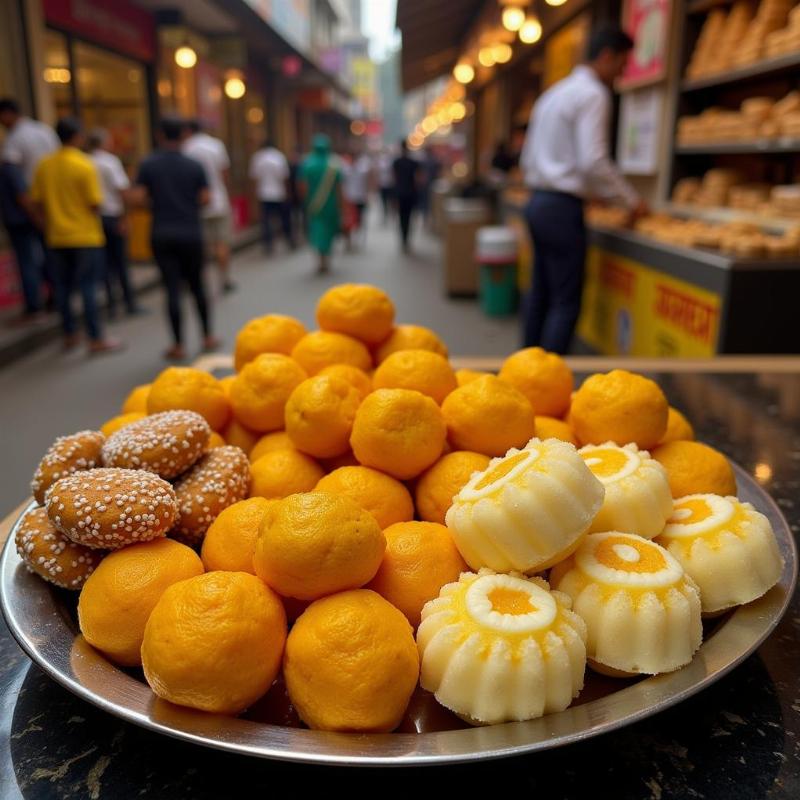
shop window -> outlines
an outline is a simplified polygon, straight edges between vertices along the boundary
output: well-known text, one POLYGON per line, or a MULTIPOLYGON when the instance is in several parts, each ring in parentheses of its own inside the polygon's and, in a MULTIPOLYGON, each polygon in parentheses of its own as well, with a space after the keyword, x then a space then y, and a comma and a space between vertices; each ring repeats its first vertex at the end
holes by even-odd
POLYGON ((99 127, 109 131, 112 141, 112 147, 129 170, 150 150, 150 130, 147 97, 147 81, 145 68, 139 63, 78 41, 74 47, 75 79, 82 120, 87 129, 99 127))
POLYGON ((55 119, 74 113, 74 93, 73 78, 66 35, 50 30, 45 33, 44 46, 44 60, 43 79, 49 90, 54 112, 55 119))

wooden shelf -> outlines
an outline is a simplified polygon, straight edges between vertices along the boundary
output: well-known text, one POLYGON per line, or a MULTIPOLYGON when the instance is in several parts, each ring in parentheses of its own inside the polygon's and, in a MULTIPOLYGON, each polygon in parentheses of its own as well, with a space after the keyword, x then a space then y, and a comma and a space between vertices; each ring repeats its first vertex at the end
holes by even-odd
POLYGON ((681 85, 681 92, 690 92, 737 82, 743 80, 755 79, 800 68, 800 53, 794 52, 776 57, 762 60, 746 66, 740 67, 721 73, 695 79, 684 80, 681 85))
POLYGON ((776 233, 782 233, 789 229, 800 225, 800 218, 796 219, 768 216, 754 212, 724 207, 703 207, 690 204, 667 203, 661 210, 674 215, 699 219, 714 223, 722 223, 738 221, 756 224, 768 231, 776 233))
POLYGON ((788 154, 800 152, 800 138, 783 138, 736 142, 726 142, 690 145, 676 145, 675 152, 680 155, 706 155, 729 154, 788 154))

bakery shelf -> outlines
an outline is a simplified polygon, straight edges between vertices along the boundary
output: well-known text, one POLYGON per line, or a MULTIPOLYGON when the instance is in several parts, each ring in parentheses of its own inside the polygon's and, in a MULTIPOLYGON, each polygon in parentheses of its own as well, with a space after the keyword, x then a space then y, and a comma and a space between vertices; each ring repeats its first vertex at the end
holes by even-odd
POLYGON ((750 141, 713 143, 692 145, 676 145, 675 152, 680 155, 703 155, 730 154, 795 153, 800 152, 800 138, 789 138, 784 137, 776 139, 766 139, 750 141))
POLYGON ((724 207, 704 207, 688 204, 668 203, 658 210, 678 216, 694 218, 716 223, 722 223, 738 221, 756 224, 767 230, 777 233, 781 233, 800 224, 800 218, 795 219, 766 215, 754 212, 724 207))
POLYGON ((794 52, 784 55, 759 61, 752 64, 702 78, 684 80, 681 86, 682 92, 689 92, 737 82, 741 80, 761 77, 795 69, 800 66, 800 52, 794 52))

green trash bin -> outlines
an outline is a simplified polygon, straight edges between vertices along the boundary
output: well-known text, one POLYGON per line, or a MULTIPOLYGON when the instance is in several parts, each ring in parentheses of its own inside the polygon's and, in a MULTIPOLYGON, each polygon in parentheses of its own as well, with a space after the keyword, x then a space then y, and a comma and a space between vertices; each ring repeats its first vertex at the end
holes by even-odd
POLYGON ((479 297, 482 310, 488 316, 500 317, 514 314, 518 308, 519 296, 517 283, 518 263, 518 245, 515 232, 510 228, 503 226, 490 226, 479 229, 476 239, 476 260, 479 266, 479 297))

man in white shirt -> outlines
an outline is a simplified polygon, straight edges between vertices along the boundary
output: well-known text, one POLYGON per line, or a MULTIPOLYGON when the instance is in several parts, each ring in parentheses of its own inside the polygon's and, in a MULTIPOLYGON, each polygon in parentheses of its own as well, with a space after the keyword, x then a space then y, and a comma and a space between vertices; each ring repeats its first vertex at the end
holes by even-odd
POLYGON ((222 289, 225 293, 235 290, 235 285, 230 278, 231 209, 228 191, 230 160, 224 142, 203 131, 200 122, 195 119, 187 122, 187 136, 183 143, 182 150, 183 154, 199 162, 204 168, 210 193, 209 203, 203 209, 203 225, 205 242, 216 262, 222 281, 222 289))
POLYGON ((644 203, 610 158, 610 130, 613 84, 623 71, 634 42, 620 28, 600 27, 590 38, 587 62, 576 67, 569 76, 548 89, 534 105, 520 161, 526 183, 533 191, 526 213, 535 251, 532 285, 524 320, 524 344, 563 354, 568 351, 580 310, 587 242, 583 211, 584 200, 599 198, 621 202, 634 213, 645 211, 644 203))
POLYGON ((354 226, 351 234, 352 238, 360 237, 363 244, 364 232, 364 222, 373 173, 372 159, 366 153, 354 151, 351 160, 345 163, 343 175, 343 194, 345 198, 355 209, 354 226))
POLYGON ((288 185, 290 177, 290 169, 286 157, 270 140, 252 155, 249 167, 249 177, 254 181, 256 196, 261 206, 262 230, 262 238, 266 252, 271 253, 273 246, 273 236, 272 227, 274 218, 278 218, 284 238, 291 249, 295 247, 291 215, 291 209, 288 197, 288 185))
POLYGON ((107 297, 108 315, 113 318, 116 314, 117 299, 114 284, 117 283, 122 292, 123 300, 128 316, 140 313, 128 274, 127 249, 127 221, 125 217, 125 199, 130 186, 130 181, 119 158, 108 149, 110 138, 106 130, 96 129, 89 134, 88 145, 89 154, 97 170, 103 198, 99 210, 106 239, 105 250, 105 268, 104 275, 107 297))
POLYGON ((0 155, 0 160, 17 165, 21 169, 26 183, 30 185, 36 168, 41 159, 58 149, 60 145, 54 130, 49 126, 25 116, 21 115, 17 102, 10 98, 2 98, 0 102, 0 122, 7 130, 0 155))

